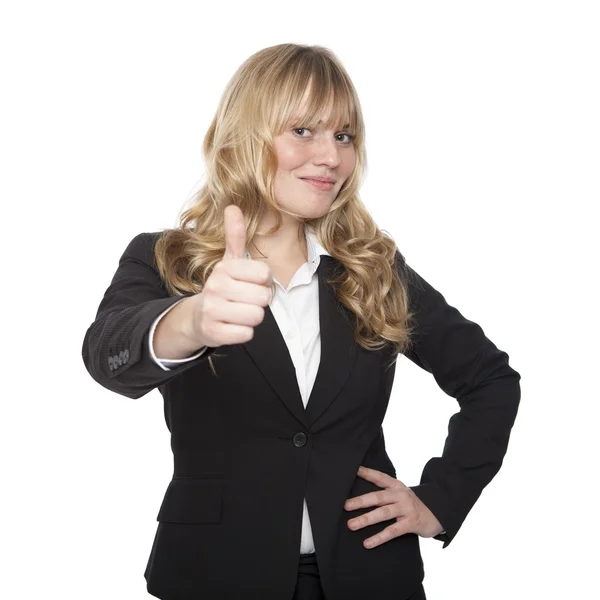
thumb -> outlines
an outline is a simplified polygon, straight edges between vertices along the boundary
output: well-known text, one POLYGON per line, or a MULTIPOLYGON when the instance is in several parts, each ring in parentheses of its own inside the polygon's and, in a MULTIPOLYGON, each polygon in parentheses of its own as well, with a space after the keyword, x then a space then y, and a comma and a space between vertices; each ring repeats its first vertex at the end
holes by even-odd
POLYGON ((225 241, 225 253, 224 258, 244 258, 246 249, 246 230, 244 217, 240 208, 234 205, 230 205, 225 208, 224 215, 225 241))

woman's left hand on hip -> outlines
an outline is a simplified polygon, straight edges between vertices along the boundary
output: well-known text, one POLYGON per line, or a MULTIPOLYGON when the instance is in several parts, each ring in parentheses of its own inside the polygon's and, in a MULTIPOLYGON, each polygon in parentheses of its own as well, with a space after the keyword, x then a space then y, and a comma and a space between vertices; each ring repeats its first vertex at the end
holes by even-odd
POLYGON ((414 533, 423 537, 432 537, 442 532, 443 528, 439 521, 411 489, 400 481, 381 471, 360 466, 358 472, 359 476, 377 485, 383 489, 348 499, 343 507, 347 510, 354 510, 374 506, 378 508, 348 521, 348 527, 353 530, 357 530, 363 527, 395 518, 396 522, 390 525, 375 535, 362 541, 365 548, 373 548, 401 535, 408 533, 414 533))

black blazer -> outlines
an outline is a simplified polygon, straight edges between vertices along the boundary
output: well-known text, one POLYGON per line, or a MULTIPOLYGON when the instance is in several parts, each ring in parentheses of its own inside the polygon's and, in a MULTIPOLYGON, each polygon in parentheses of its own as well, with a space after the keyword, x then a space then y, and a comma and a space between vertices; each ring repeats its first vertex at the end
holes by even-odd
MULTIPOLYGON (((360 464, 397 476, 386 451, 382 428, 396 367, 386 368, 391 350, 367 351, 354 342, 350 314, 337 300, 328 279, 341 263, 323 255, 318 271, 322 357, 312 393, 305 410, 298 388, 293 363, 269 307, 251 342, 208 350, 203 356, 166 372, 151 360, 148 349, 149 328, 158 315, 181 297, 170 297, 161 281, 153 256, 158 233, 141 233, 131 241, 100 304, 95 320, 86 332, 82 350, 85 366, 98 384, 135 400, 158 387, 164 399, 164 411, 174 456, 174 473, 158 515, 158 528, 145 573, 149 593, 164 599, 200 598, 281 600, 293 597, 299 557, 303 498, 307 499, 322 585, 328 600, 376 599, 395 600, 410 596, 424 578, 418 535, 406 534, 367 551, 363 540, 390 525, 394 519, 351 532, 347 520, 373 509, 345 511, 345 500, 380 488, 356 475, 360 464), (212 374, 207 358, 212 353, 217 375, 212 374)), ((520 375, 509 366, 508 355, 493 344, 478 325, 464 317, 397 255, 397 266, 409 284, 412 311, 417 310, 414 346, 405 356, 432 374, 443 391, 459 400, 460 411, 452 417, 442 457, 433 458, 425 465, 420 484, 412 488, 445 527, 444 548, 449 544, 482 491, 501 467, 520 398, 520 375)))

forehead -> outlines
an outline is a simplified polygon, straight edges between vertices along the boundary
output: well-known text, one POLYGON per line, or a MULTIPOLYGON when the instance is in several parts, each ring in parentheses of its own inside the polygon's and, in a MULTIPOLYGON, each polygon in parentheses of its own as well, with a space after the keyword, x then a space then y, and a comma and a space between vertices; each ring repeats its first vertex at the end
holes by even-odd
POLYGON ((336 104, 333 92, 328 93, 328 97, 321 94, 316 94, 313 98, 310 88, 307 88, 297 107, 292 112, 290 119, 293 122, 302 121, 309 122, 313 125, 342 126, 345 128, 350 126, 348 115, 346 110, 341 106, 336 104))

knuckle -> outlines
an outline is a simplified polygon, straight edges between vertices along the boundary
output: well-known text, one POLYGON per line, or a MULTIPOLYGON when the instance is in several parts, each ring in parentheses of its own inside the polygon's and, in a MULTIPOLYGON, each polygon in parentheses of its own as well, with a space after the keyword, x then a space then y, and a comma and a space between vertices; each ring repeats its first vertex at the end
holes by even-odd
POLYGON ((209 277, 205 284, 203 292, 206 294, 212 295, 217 293, 218 285, 218 284, 215 277, 209 277))
POLYGON ((202 311, 204 317, 209 321, 213 321, 216 317, 217 307, 217 303, 213 301, 209 298, 206 298, 203 304, 202 311))
POLYGON ((262 266, 261 275, 266 283, 270 278, 271 276, 271 271, 267 264, 262 263, 261 268, 262 266))
POLYGON ((256 306, 255 309, 256 314, 255 317, 255 324, 257 325, 261 323, 263 321, 264 317, 264 309, 260 306, 256 306))
POLYGON ((213 273, 219 274, 225 272, 226 272, 226 259, 225 259, 216 263, 214 267, 213 268, 213 273))
POLYGON ((402 531, 400 525, 396 524, 396 525, 391 525, 389 531, 391 535, 391 537, 396 537, 402 535, 402 531))

